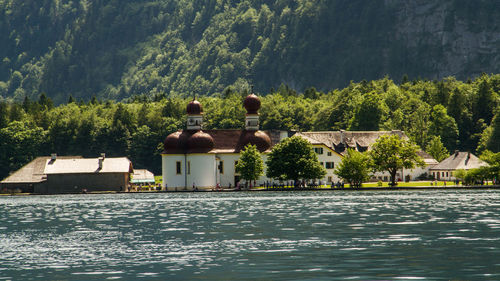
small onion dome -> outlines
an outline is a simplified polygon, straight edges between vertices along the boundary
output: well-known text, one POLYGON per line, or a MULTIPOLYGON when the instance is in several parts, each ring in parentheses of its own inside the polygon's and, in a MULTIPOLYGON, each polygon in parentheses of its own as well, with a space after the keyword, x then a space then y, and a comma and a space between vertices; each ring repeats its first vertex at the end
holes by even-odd
POLYGON ((209 134, 199 130, 190 137, 188 138, 187 143, 187 152, 190 153, 206 153, 210 151, 214 148, 214 140, 209 134))
POLYGON ((195 99, 194 99, 187 105, 187 109, 186 110, 188 115, 199 115, 203 112, 202 107, 200 102, 199 102, 195 99))
POLYGON ((255 145, 260 152, 263 152, 271 148, 271 140, 269 136, 265 132, 261 131, 243 131, 243 136, 241 140, 239 150, 243 150, 246 145, 249 144, 255 145))
POLYGON ((252 93, 245 98, 244 102, 244 106, 247 111, 247 114, 258 114, 258 110, 260 109, 261 104, 260 100, 256 95, 252 93))

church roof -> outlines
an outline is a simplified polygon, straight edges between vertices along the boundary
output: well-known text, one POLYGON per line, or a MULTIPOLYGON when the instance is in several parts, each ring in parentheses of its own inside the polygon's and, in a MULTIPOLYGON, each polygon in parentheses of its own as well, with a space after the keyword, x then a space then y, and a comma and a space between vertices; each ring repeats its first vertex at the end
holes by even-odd
MULTIPOLYGON (((261 152, 269 152, 274 145, 279 142, 279 132, 265 131, 255 131, 231 129, 216 129, 212 130, 203 130, 203 132, 211 136, 213 140, 214 144, 213 148, 206 153, 239 153, 248 143, 256 145, 258 150, 261 152)), ((170 145, 165 147, 165 151, 162 153, 169 154, 176 154, 191 153, 188 151, 180 150, 178 149, 170 150, 170 145)), ((170 135, 181 135, 182 131, 177 132, 170 135)), ((167 137, 166 142, 170 140, 171 137, 167 137)))

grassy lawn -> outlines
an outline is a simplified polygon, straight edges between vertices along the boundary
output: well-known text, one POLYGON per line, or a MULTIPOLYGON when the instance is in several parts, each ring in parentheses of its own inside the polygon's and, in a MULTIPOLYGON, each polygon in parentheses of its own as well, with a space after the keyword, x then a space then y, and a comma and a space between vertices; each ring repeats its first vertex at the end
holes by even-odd
POLYGON ((162 183, 162 176, 156 176, 154 177, 155 179, 155 184, 162 183))
MULTIPOLYGON (((410 187, 431 186, 439 186, 437 187, 453 186, 456 184, 455 183, 451 181, 447 181, 445 185, 444 181, 433 182, 429 181, 417 181, 415 182, 398 182, 398 187, 410 187)), ((379 187, 378 183, 376 182, 371 182, 369 183, 365 183, 364 182, 363 187, 379 187)), ((381 187, 389 187, 389 182, 383 182, 381 187)))
MULTIPOLYGON (((442 188, 449 187, 455 187, 455 183, 451 181, 444 182, 444 181, 433 182, 429 181, 415 181, 413 182, 398 182, 397 188, 398 187, 444 187, 442 188)), ((389 187, 389 182, 383 182, 381 187, 377 182, 370 182, 368 183, 363 183, 362 188, 373 188, 380 187, 385 188, 389 187)), ((316 189, 331 189, 330 185, 325 186, 320 186, 316 189)), ((262 190, 266 189, 266 187, 255 187, 252 189, 262 190)), ((291 189, 293 186, 285 186, 284 189, 291 189)), ((344 188, 350 188, 350 184, 345 184, 344 188)), ((489 182, 484 185, 493 185, 489 182)), ((462 186, 460 182, 459 186, 462 186)), ((278 189, 280 188, 275 188, 278 189)))

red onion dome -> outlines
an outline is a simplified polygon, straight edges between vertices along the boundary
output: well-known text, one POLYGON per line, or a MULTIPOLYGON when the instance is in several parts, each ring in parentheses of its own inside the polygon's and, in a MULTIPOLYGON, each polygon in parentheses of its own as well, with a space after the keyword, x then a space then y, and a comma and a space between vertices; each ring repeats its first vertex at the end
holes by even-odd
POLYGON ((261 104, 260 100, 256 95, 252 93, 245 98, 244 102, 244 106, 247 111, 247 114, 258 114, 258 110, 260 109, 261 104))
POLYGON ((193 132, 183 130, 185 131, 178 131, 168 135, 164 142, 164 152, 162 153, 169 154, 182 154, 186 153, 187 147, 187 143, 189 138, 192 134, 193 132))
POLYGON ((188 138, 187 143, 187 152, 190 153, 206 153, 210 151, 214 148, 214 141, 212 137, 208 134, 200 130, 195 133, 190 137, 188 138))
POLYGON ((177 132, 172 133, 166 137, 165 141, 164 142, 164 153, 174 154, 177 153, 182 153, 182 151, 179 151, 179 136, 180 136, 182 132, 181 131, 177 131, 177 132))
POLYGON ((199 115, 203 112, 201 104, 197 100, 193 99, 187 106, 187 114, 194 115, 199 115))
POLYGON ((255 145, 260 152, 263 152, 271 148, 272 143, 270 138, 267 133, 266 133, 262 131, 244 131, 244 133, 243 138, 242 138, 240 143, 239 150, 243 150, 246 145, 249 144, 255 145))

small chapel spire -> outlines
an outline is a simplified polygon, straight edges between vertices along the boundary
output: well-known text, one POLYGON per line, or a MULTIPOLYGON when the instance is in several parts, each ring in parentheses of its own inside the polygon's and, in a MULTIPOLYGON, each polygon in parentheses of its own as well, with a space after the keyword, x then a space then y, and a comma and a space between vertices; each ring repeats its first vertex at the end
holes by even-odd
POLYGON ((201 104, 201 103, 196 100, 196 96, 194 95, 193 99, 187 106, 186 112, 187 114, 187 129, 190 130, 201 130, 202 128, 203 110, 201 104))
POLYGON ((253 92, 253 86, 252 84, 251 90, 252 90, 251 94, 246 97, 244 101, 244 106, 247 111, 245 123, 245 129, 254 131, 259 130, 259 115, 258 111, 260 108, 261 104, 260 100, 253 92))

